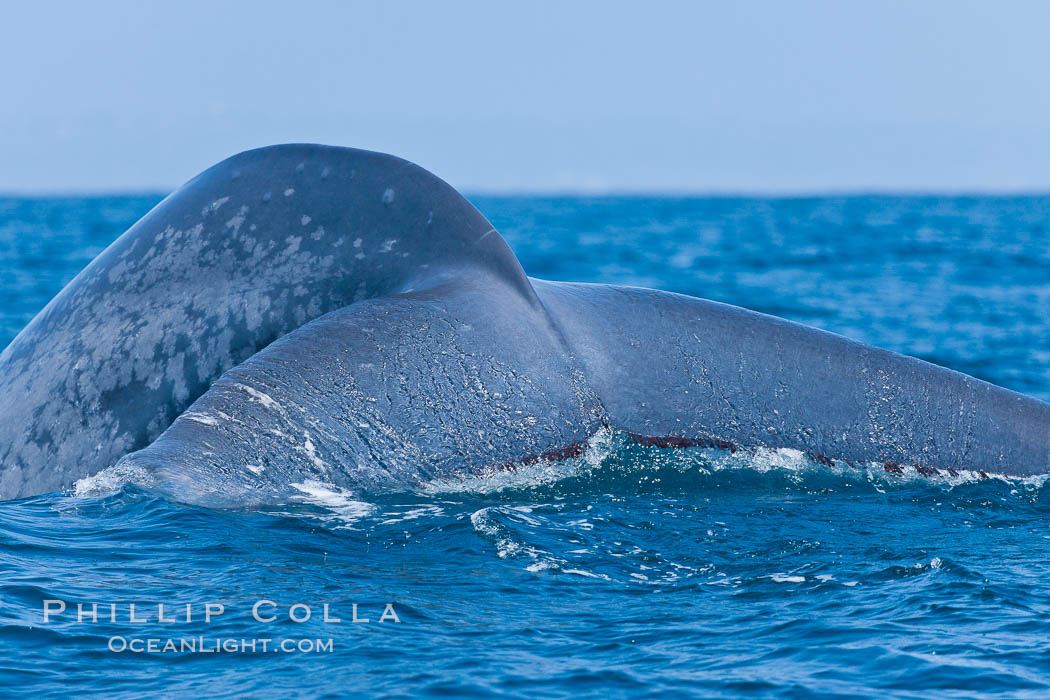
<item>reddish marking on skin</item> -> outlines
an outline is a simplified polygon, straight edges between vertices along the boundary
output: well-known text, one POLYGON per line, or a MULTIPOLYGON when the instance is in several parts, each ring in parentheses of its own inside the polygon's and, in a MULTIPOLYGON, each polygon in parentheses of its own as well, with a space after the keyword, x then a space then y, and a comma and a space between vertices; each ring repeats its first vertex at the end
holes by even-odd
POLYGON ((697 442, 699 446, 711 449, 718 449, 727 450, 731 453, 736 453, 738 446, 733 442, 716 438, 710 438, 708 439, 701 439, 697 442))
POLYGON ((689 438, 681 436, 653 436, 634 433, 627 433, 628 438, 633 442, 644 446, 661 448, 662 449, 673 448, 677 449, 682 448, 696 447, 727 450, 732 453, 737 452, 738 446, 735 442, 714 438, 689 438))
POLYGON ((899 463, 891 460, 884 462, 884 470, 888 473, 898 474, 902 474, 903 470, 899 463))
MULTIPOLYGON (((727 450, 731 453, 735 453, 739 447, 735 442, 714 438, 689 438, 682 436, 652 436, 633 433, 627 433, 628 438, 633 442, 646 446, 665 449, 670 448, 676 449, 694 447, 727 450)), ((580 456, 585 451, 585 443, 577 441, 563 448, 555 449, 536 455, 531 455, 516 461, 499 465, 497 469, 503 471, 512 471, 519 467, 536 463, 542 460, 551 461, 561 461, 580 456)))
MULTIPOLYGON (((635 433, 626 433, 629 440, 643 446, 664 449, 681 449, 695 447, 727 450, 733 454, 740 448, 735 442, 714 438, 691 438, 673 435, 663 436, 654 436, 635 433)), ((511 471, 523 466, 534 464, 540 461, 562 461, 581 456, 586 446, 585 442, 576 441, 562 448, 553 449, 538 455, 531 455, 517 461, 499 465, 498 470, 511 471)), ((820 452, 806 452, 806 457, 819 464, 830 467, 835 466, 836 460, 820 452)), ((934 467, 912 463, 918 474, 929 477, 941 474, 941 470, 934 467)), ((884 471, 893 474, 904 474, 903 466, 893 460, 888 460, 883 463, 884 471)), ((839 458, 848 466, 855 469, 859 468, 851 459, 839 458)), ((952 477, 958 477, 958 472, 953 468, 949 467, 944 470, 952 477)), ((986 471, 980 470, 977 475, 982 479, 990 478, 986 471)))
POLYGON ((519 467, 534 464, 540 461, 561 461, 580 456, 585 451, 585 443, 577 441, 562 448, 553 449, 538 455, 531 455, 517 461, 503 464, 496 468, 501 471, 513 471, 519 467))
POLYGON ((547 460, 555 460, 560 461, 580 456, 585 450, 585 442, 576 441, 563 448, 550 450, 542 454, 532 461, 547 460))
POLYGON ((813 461, 826 466, 831 467, 835 467, 835 460, 822 453, 816 452, 806 452, 807 456, 813 461))
POLYGON ((699 446, 700 443, 689 438, 678 436, 650 436, 632 433, 628 433, 628 436, 631 441, 641 445, 660 448, 686 448, 699 446))
POLYGON ((728 441, 718 440, 716 439, 712 441, 714 443, 714 447, 721 449, 728 449, 731 453, 735 453, 739 447, 735 443, 728 441))

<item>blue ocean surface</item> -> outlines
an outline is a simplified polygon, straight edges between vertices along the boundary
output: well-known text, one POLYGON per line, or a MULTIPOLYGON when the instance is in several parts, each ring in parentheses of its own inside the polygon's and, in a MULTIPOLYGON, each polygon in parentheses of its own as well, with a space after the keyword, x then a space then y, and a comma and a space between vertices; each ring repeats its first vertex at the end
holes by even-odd
MULTIPOLYGON (((1046 696, 1050 689, 1050 487, 1041 476, 1022 480, 932 477, 815 463, 789 450, 667 450, 637 445, 613 433, 595 435, 579 458, 445 481, 398 493, 304 492, 301 501, 259 510, 211 510, 177 504, 116 480, 69 492, 0 503, 0 696, 13 696, 410 697, 930 696, 1046 696)), ((937 363, 1048 401, 1050 394, 1050 197, 924 197, 858 196, 826 198, 486 197, 471 198, 505 237, 532 277, 648 286, 714 299, 789 318, 937 363)), ((0 348, 78 271, 160 199, 147 195, 86 198, 0 198, 0 348)))

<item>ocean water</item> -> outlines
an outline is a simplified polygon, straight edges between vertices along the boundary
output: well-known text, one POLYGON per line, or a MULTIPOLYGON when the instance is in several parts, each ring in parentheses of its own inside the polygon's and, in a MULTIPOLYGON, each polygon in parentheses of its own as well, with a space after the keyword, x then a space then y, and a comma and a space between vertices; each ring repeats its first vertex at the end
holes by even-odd
MULTIPOLYGON (((818 465, 791 451, 664 450, 639 446, 613 433, 595 435, 579 459, 443 482, 405 493, 306 492, 300 501, 261 511, 210 510, 176 504, 116 481, 86 494, 60 493, 0 503, 0 695, 336 697, 359 695, 474 697, 893 696, 1045 696, 1050 690, 1050 490, 1043 480, 938 478, 818 465)), ((650 286, 724 301, 811 324, 962 371, 1042 399, 1050 399, 1050 197, 855 197, 825 198, 474 198, 534 277, 650 286)), ((0 348, 91 259, 160 198, 148 196, 0 200, 0 348)))

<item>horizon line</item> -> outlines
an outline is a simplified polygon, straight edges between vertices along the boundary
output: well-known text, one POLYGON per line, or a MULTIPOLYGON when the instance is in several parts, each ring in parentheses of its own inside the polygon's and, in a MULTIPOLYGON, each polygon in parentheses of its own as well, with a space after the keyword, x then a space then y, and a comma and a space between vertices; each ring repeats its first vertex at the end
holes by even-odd
MULTIPOLYGON (((1050 185, 1042 188, 989 187, 985 188, 885 187, 870 187, 788 188, 752 189, 746 188, 573 188, 456 188, 465 198, 478 197, 605 199, 624 198, 725 199, 770 199, 849 198, 872 196, 907 198, 936 197, 1050 197, 1050 185)), ((179 189, 182 185, 171 188, 155 187, 113 188, 99 189, 83 188, 47 190, 0 190, 0 199, 99 199, 109 197, 165 197, 179 189)))

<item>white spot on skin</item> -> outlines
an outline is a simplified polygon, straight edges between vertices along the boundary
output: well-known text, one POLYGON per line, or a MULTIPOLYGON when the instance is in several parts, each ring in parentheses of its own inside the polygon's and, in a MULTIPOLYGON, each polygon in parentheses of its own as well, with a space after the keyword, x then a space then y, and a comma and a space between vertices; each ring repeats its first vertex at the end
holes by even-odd
POLYGON ((305 167, 305 162, 300 162, 297 166, 296 168, 296 172, 303 172, 305 167))
POLYGON ((309 433, 305 433, 304 436, 305 437, 304 448, 308 457, 317 469, 325 471, 327 468, 323 460, 321 460, 317 453, 316 448, 310 437, 309 433))
POLYGON ((322 179, 326 179, 330 173, 330 168, 326 167, 322 170, 321 177, 322 179))
POLYGON ((384 204, 390 204, 394 201, 395 195, 395 191, 391 188, 387 188, 384 192, 382 196, 382 200, 384 204))
POLYGON ((204 207, 201 212, 202 216, 215 212, 231 198, 227 196, 218 199, 212 202, 211 204, 204 207))
POLYGON ((398 241, 398 239, 386 239, 383 244, 379 250, 380 253, 390 253, 393 247, 398 241))
POLYGON ((323 227, 319 227, 311 234, 311 238, 316 241, 321 239, 325 235, 325 230, 323 227))
POLYGON ((356 238, 353 243, 353 247, 356 248, 361 248, 362 243, 362 239, 360 238, 356 238))
POLYGON ((278 403, 268 395, 250 386, 243 384, 239 384, 238 386, 251 396, 253 400, 260 402, 266 409, 275 409, 278 407, 278 403))
POLYGON ((262 199, 264 202, 268 202, 271 200, 272 194, 271 192, 267 192, 263 194, 262 199))
POLYGON ((216 419, 199 413, 184 413, 182 417, 187 420, 191 420, 198 423, 210 426, 216 427, 220 425, 216 419))
POLYGON ((361 281, 359 284, 355 293, 354 300, 355 302, 363 300, 367 297, 367 290, 365 282, 361 281))
POLYGON ((226 222, 225 227, 232 230, 234 235, 237 235, 246 218, 248 210, 248 206, 242 206, 237 215, 226 222))
POLYGON ((284 197, 288 197, 292 196, 295 192, 294 188, 287 188, 284 192, 284 197))
POLYGON ((306 226, 312 221, 311 217, 307 215, 303 215, 301 218, 301 224, 302 226, 306 226))

